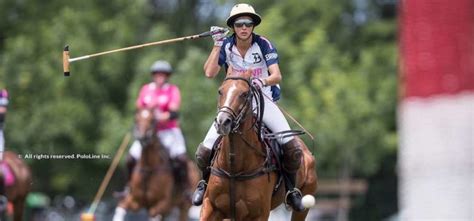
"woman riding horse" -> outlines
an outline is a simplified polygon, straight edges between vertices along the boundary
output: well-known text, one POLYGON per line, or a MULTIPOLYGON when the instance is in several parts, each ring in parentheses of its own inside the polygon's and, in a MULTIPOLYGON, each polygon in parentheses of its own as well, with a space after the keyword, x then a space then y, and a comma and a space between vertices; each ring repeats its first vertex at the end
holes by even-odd
MULTIPOLYGON (((259 88, 252 85, 251 80, 251 72, 228 75, 219 89, 219 110, 215 122, 216 130, 223 137, 215 150, 216 154, 211 164, 211 173, 201 212, 201 220, 215 221, 227 218, 234 220, 268 220, 270 210, 281 204, 286 199, 282 184, 288 185, 288 181, 281 177, 277 172, 284 170, 285 162, 280 162, 279 148, 270 146, 271 139, 264 140, 263 137, 276 137, 283 134, 262 134, 261 118, 265 107, 264 96, 259 88), (254 109, 258 116, 254 119, 254 109)), ((316 181, 315 162, 314 158, 301 140, 296 137, 295 142, 302 146, 303 155, 302 160, 302 165, 297 172, 298 176, 297 188, 301 189, 303 194, 314 194, 316 190, 316 181)), ((294 211, 292 215, 292 221, 301 221, 305 219, 308 210, 294 211)))
MULTIPOLYGON (((227 20, 227 24, 235 33, 231 36, 226 38, 226 33, 223 28, 213 26, 210 31, 213 31, 214 46, 204 66, 205 73, 207 77, 215 77, 220 70, 220 66, 224 65, 226 69, 231 68, 233 71, 242 73, 248 70, 252 70, 253 77, 252 84, 260 88, 266 96, 273 98, 271 99, 264 99, 265 111, 263 114, 263 121, 273 132, 278 133, 284 131, 289 131, 290 127, 283 114, 273 102, 279 99, 280 90, 278 84, 281 80, 281 74, 278 63, 278 55, 276 49, 268 39, 253 33, 254 28, 260 24, 261 18, 249 4, 238 4, 233 7, 227 20)), ((277 140, 283 148, 284 157, 283 162, 283 174, 288 182, 286 186, 287 190, 287 197, 286 201, 296 212, 305 210, 301 203, 302 194, 300 190, 296 188, 296 173, 301 164, 302 150, 301 143, 296 140, 294 136, 284 136, 277 140)), ((203 179, 199 184, 193 196, 193 202, 196 206, 201 204, 206 189, 207 181, 210 172, 208 168, 210 163, 212 149, 219 136, 213 123, 205 138, 203 143, 199 145, 196 154, 196 159, 198 166, 202 171, 203 179)))
MULTIPOLYGON (((178 118, 181 102, 180 89, 175 85, 170 83, 169 80, 173 73, 171 65, 166 61, 162 60, 158 60, 152 64, 150 71, 152 78, 152 82, 145 84, 140 90, 139 96, 136 101, 136 106, 138 109, 149 108, 153 109, 153 113, 156 117, 156 125, 161 141, 170 154, 176 181, 179 186, 189 192, 190 185, 188 181, 188 170, 187 166, 190 161, 186 152, 185 140, 180 127, 178 118)), ((129 151, 129 156, 127 157, 128 177, 128 181, 135 166, 141 155, 142 147, 139 142, 135 141, 129 151)))
POLYGON ((157 136, 153 111, 149 109, 141 109, 137 111, 135 118, 135 127, 134 136, 141 144, 143 148, 140 159, 137 164, 136 168, 132 173, 130 183, 130 193, 118 204, 112 221, 120 221, 124 220, 127 210, 131 210, 136 211, 141 208, 146 208, 151 219, 159 220, 160 217, 168 213, 171 209, 172 193, 174 183, 170 164, 168 152, 164 149, 157 136))

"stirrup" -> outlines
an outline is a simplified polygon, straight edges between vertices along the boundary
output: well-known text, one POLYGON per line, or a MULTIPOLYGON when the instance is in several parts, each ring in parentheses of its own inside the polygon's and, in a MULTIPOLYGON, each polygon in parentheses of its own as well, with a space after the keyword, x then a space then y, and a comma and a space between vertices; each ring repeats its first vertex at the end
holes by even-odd
POLYGON ((198 183, 197 188, 200 188, 201 186, 205 188, 203 189, 206 189, 208 184, 207 183, 204 179, 202 181, 201 179, 198 183))
POLYGON ((296 192, 300 194, 300 196, 302 196, 302 192, 297 188, 293 188, 293 189, 288 191, 285 196, 284 203, 287 209, 289 208, 293 208, 288 204, 287 200, 290 194, 294 193, 295 192, 296 192))

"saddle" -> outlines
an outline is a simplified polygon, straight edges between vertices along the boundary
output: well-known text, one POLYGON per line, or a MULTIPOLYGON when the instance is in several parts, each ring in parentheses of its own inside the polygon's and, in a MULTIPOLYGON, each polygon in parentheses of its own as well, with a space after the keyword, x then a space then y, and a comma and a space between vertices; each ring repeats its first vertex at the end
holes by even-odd
MULTIPOLYGON (((277 142, 277 138, 288 136, 292 136, 302 134, 303 132, 294 130, 288 131, 284 131, 277 133, 273 133, 266 125, 262 123, 262 130, 259 134, 257 127, 254 127, 257 133, 260 137, 260 141, 265 148, 267 156, 266 164, 260 170, 250 174, 241 174, 234 178, 238 180, 245 180, 254 178, 265 174, 271 172, 276 172, 277 176, 277 181, 273 189, 273 195, 277 192, 282 185, 284 178, 282 173, 283 151, 283 147, 277 142)), ((214 145, 212 149, 211 156, 211 166, 217 155, 223 136, 219 136, 214 145)), ((217 168, 211 167, 211 173, 220 177, 230 177, 230 174, 217 168)))

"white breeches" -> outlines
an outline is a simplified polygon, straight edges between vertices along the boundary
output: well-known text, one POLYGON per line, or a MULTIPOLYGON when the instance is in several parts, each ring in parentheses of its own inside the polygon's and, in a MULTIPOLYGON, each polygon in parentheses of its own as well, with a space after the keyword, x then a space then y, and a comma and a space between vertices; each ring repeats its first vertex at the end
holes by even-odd
MULTIPOLYGON (((275 103, 268 98, 269 97, 264 96, 265 105, 264 108, 263 121, 266 126, 274 133, 283 131, 290 130, 290 127, 285 117, 281 111, 275 103)), ((211 149, 219 136, 216 129, 215 122, 213 122, 202 144, 207 148, 211 149)), ((276 139, 281 144, 285 144, 293 139, 295 137, 291 136, 283 138, 276 139)), ((255 102, 253 102, 254 108, 255 106, 255 102)))
MULTIPOLYGON (((170 157, 173 158, 179 155, 186 153, 186 149, 184 137, 180 128, 170 128, 172 129, 160 130, 158 133, 159 139, 160 137, 161 142, 164 146, 170 152, 170 157)), ((137 160, 141 158, 142 147, 139 141, 135 140, 130 148, 129 153, 133 158, 137 160)))

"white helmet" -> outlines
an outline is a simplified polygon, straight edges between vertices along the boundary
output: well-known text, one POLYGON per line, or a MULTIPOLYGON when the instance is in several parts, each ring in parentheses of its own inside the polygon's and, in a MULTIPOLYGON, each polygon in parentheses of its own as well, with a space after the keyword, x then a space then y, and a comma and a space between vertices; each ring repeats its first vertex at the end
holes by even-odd
POLYGON ((150 71, 152 74, 158 72, 160 72, 170 74, 173 72, 171 65, 166 61, 162 60, 158 60, 153 63, 150 69, 150 71))
POLYGON ((256 26, 260 24, 261 20, 261 16, 256 13, 254 9, 251 5, 242 3, 243 4, 237 4, 232 8, 229 16, 226 21, 227 25, 232 28, 234 22, 237 17, 244 16, 250 16, 254 22, 254 26, 256 26))

